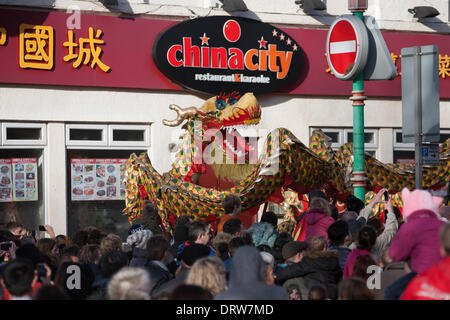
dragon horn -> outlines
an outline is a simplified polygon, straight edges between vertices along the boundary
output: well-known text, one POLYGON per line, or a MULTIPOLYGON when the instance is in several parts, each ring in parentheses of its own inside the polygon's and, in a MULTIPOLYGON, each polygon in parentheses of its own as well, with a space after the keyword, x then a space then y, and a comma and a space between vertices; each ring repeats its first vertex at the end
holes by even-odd
POLYGON ((173 127, 177 126, 181 124, 181 122, 197 113, 197 108, 193 107, 191 107, 183 109, 176 105, 172 104, 168 108, 177 112, 177 118, 174 120, 163 120, 164 125, 173 127))

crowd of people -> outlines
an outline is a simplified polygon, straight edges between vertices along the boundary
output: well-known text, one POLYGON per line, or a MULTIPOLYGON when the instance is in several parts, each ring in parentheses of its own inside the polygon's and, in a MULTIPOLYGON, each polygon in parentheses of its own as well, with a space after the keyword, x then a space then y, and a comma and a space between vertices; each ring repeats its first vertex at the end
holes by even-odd
POLYGON ((263 212, 260 220, 245 231, 239 216, 242 208, 239 196, 228 195, 222 203, 226 213, 217 223, 212 225, 204 221, 193 221, 187 216, 177 217, 172 237, 152 221, 157 221, 158 210, 147 201, 144 208, 149 221, 132 224, 125 240, 114 234, 107 234, 95 227, 89 227, 74 234, 72 238, 56 234, 50 225, 45 226, 46 237, 40 238, 34 233, 25 232, 23 226, 16 222, 9 222, 1 232, 0 299, 5 300, 218 300, 397 300, 421 299, 450 300, 450 225, 448 219, 449 207, 442 204, 442 198, 434 197, 425 190, 402 190, 403 207, 401 212, 392 205, 391 199, 383 199, 384 188, 367 205, 352 195, 347 198, 347 210, 340 214, 321 190, 314 190, 309 193, 309 208, 297 218, 304 219, 305 236, 303 241, 294 240, 291 234, 278 231, 278 217, 271 211, 263 212), (386 209, 385 220, 381 224, 373 212, 374 206, 381 201, 386 209))

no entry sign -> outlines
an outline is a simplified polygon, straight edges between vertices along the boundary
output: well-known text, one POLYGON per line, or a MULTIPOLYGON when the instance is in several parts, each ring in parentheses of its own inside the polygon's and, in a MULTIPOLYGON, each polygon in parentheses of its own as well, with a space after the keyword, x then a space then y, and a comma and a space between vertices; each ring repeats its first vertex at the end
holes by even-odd
POLYGON ((352 80, 357 77, 360 72, 364 70, 367 61, 369 50, 369 45, 367 29, 361 19, 352 15, 343 15, 336 20, 330 27, 327 38, 326 48, 328 64, 331 70, 336 77, 342 80, 352 80))

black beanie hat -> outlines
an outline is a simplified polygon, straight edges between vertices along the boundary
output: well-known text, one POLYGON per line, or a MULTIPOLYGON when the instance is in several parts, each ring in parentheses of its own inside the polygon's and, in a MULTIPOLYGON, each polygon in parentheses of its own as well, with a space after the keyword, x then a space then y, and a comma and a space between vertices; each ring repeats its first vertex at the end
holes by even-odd
POLYGON ((271 211, 266 211, 268 212, 264 212, 261 217, 260 222, 266 222, 270 224, 275 228, 277 227, 278 223, 278 219, 275 213, 271 211))
POLYGON ((348 196, 346 200, 347 207, 347 211, 353 211, 359 214, 360 210, 362 210, 364 207, 364 203, 358 198, 351 194, 351 195, 348 196))

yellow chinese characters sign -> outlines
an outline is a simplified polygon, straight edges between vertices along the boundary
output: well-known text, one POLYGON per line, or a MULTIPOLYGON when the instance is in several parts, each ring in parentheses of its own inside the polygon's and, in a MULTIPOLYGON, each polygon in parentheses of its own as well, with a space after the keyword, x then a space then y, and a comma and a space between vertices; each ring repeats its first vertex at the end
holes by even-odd
POLYGON ((104 44, 104 40, 99 40, 102 34, 102 30, 98 29, 94 39, 94 29, 91 27, 89 27, 89 38, 79 38, 78 43, 74 42, 74 34, 72 30, 68 30, 68 41, 64 42, 63 46, 68 48, 68 53, 63 60, 67 62, 71 60, 76 59, 73 63, 73 68, 78 68, 82 63, 86 65, 91 62, 90 66, 93 70, 97 64, 102 71, 107 72, 110 70, 110 67, 105 64, 100 60, 100 56, 103 50, 98 46, 104 44), (78 53, 75 53, 75 48, 78 47, 78 53))
POLYGON ((5 45, 6 41, 6 34, 7 36, 6 28, 2 27, 0 27, 0 45, 5 45))
POLYGON ((20 24, 19 29, 19 63, 20 67, 25 69, 27 68, 49 70, 53 69, 54 59, 54 34, 53 27, 48 26, 25 24, 20 24))

